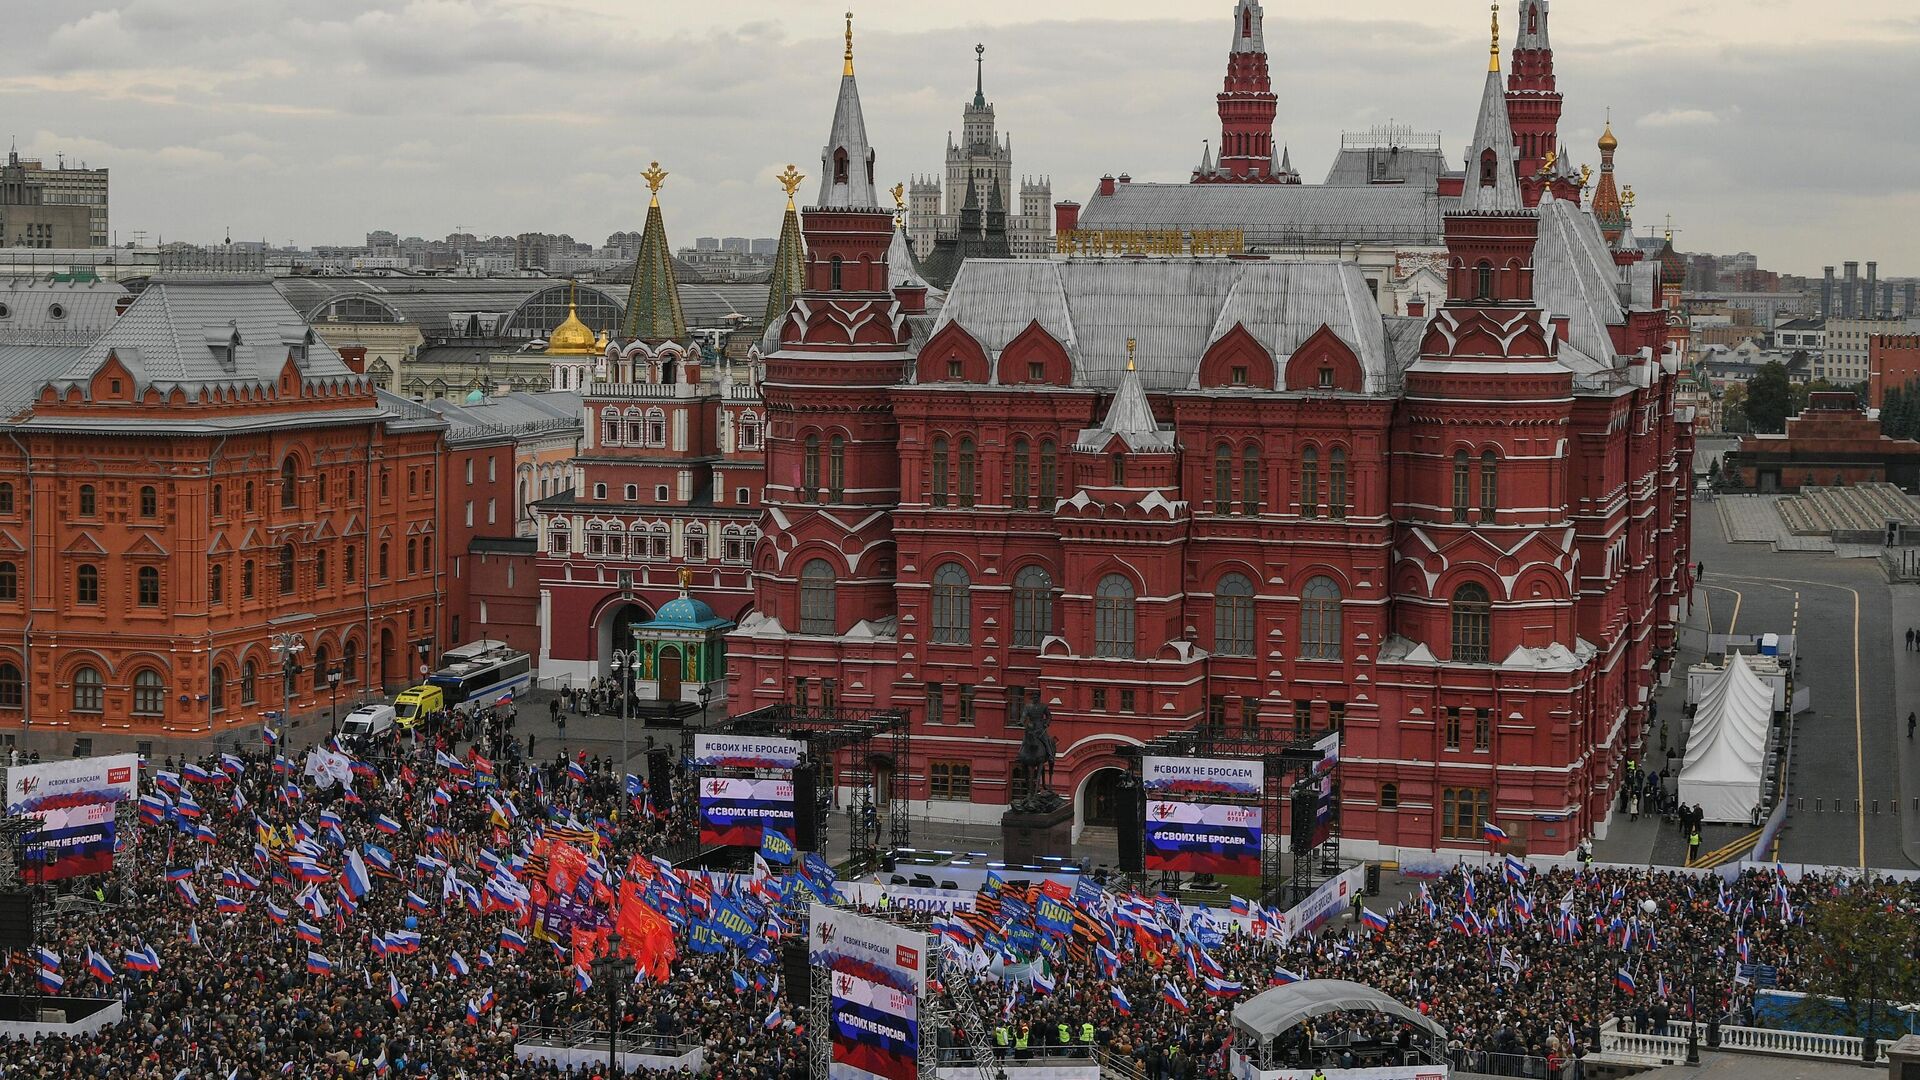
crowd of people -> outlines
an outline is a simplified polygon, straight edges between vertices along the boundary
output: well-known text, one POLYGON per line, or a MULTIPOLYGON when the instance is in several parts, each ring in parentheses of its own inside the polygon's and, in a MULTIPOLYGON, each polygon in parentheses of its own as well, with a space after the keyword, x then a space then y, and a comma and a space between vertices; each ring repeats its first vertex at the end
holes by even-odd
MULTIPOLYGON (((665 979, 622 962, 622 1028, 677 1048, 703 1047, 706 1074, 726 1080, 782 1080, 808 1075, 806 998, 781 983, 776 947, 693 951, 687 938, 709 888, 746 889, 766 899, 765 935, 803 934, 805 924, 780 915, 780 866, 724 886, 663 868, 658 857, 694 827, 608 761, 561 754, 533 761, 507 713, 483 710, 351 747, 350 785, 308 773, 306 758, 265 742, 243 753, 157 763, 143 772, 140 824, 123 831, 112 875, 65 883, 76 894, 103 902, 62 905, 41 933, 39 953, 13 953, 0 977, 0 993, 46 994, 50 968, 66 995, 119 999, 124 1019, 87 1035, 0 1043, 0 1075, 11 1077, 216 1078, 410 1076, 481 1079, 605 1076, 604 1060, 570 1069, 517 1059, 514 1044, 545 1030, 603 1031, 609 1002, 591 937, 548 933, 544 901, 562 898, 609 921, 626 901, 625 881, 640 881, 676 927, 665 979), (584 854, 588 871, 568 882, 551 878, 563 846, 584 854)), ((1279 982, 1347 978, 1392 994, 1438 1024, 1456 1064, 1488 1066, 1494 1054, 1531 1057, 1555 1067, 1595 1047, 1602 1022, 1653 1025, 1658 1015, 1741 1016, 1752 989, 1735 977, 1738 960, 1770 965, 1789 989, 1799 977, 1791 932, 1809 905, 1840 885, 1753 872, 1734 881, 1656 869, 1522 867, 1457 868, 1373 921, 1336 924, 1286 940, 1257 907, 1250 923, 1180 914, 1155 898, 1098 889, 1074 935, 1018 956, 1011 924, 949 942, 951 977, 968 978, 983 1023, 1006 1054, 1061 1042, 1100 1048, 1156 1079, 1226 1075, 1232 1005, 1279 982), (1006 976, 1011 963, 1045 975, 1006 976)), ((1408 1031, 1396 1024, 1356 1017, 1324 1019, 1288 1052, 1304 1065, 1351 1065, 1356 1043, 1406 1052, 1408 1031)), ((1886 885, 1886 903, 1920 915, 1913 889, 1886 885)), ((924 1035, 959 1048, 967 1035, 957 1028, 924 1035)))

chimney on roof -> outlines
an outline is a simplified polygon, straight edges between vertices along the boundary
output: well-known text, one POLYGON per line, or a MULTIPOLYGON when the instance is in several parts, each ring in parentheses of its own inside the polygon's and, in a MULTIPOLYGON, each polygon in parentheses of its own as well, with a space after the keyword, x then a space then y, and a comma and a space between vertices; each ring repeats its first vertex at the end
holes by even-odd
POLYGON ((1079 203, 1068 200, 1055 203, 1055 234, 1067 233, 1076 230, 1081 207, 1079 203))
POLYGON ((338 348, 337 352, 347 367, 355 374, 365 374, 367 348, 363 345, 346 345, 338 348))
POLYGON ((1426 309, 1426 298, 1421 294, 1416 294, 1408 299, 1406 306, 1406 314, 1410 317, 1425 317, 1426 309))
POLYGON ((1115 188, 1116 182, 1115 177, 1111 174, 1107 174, 1102 177, 1099 183, 1098 189, 1098 195, 1102 197, 1109 197, 1115 194, 1115 188))
POLYGON ((1570 332, 1570 316, 1562 315, 1553 315, 1551 319, 1553 327, 1555 341, 1563 343, 1569 340, 1570 332))
POLYGON ((1118 176, 1117 181, 1120 184, 1130 184, 1131 180, 1130 174, 1123 173, 1118 176))

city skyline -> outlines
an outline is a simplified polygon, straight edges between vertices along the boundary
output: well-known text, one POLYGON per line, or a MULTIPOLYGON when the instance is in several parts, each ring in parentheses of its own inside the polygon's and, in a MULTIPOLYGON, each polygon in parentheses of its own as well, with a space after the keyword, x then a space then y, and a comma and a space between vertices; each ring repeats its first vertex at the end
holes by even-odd
MULTIPOLYGON (((209 242, 227 235, 303 245, 356 242, 374 228, 406 235, 569 233, 586 243, 638 227, 646 205, 639 171, 656 159, 675 176, 663 194, 676 247, 702 235, 767 235, 784 201, 771 178, 790 161, 817 170, 817 104, 836 78, 842 4, 736 4, 732 21, 600 0, 565 9, 535 1, 334 5, 327 14, 210 1, 160 6, 136 2, 22 12, 29 32, 9 36, 0 88, 21 154, 113 168, 115 234, 209 242)), ((1920 274, 1885 244, 1885 219, 1920 212, 1913 146, 1880 139, 1860 101, 1910 98, 1920 78, 1895 59, 1920 36, 1920 19, 1884 3, 1811 13, 1793 4, 1696 3, 1676 9, 1632 0, 1601 11, 1570 5, 1555 12, 1554 46, 1568 108, 1561 130, 1575 162, 1599 163, 1593 147, 1611 104, 1623 178, 1640 192, 1638 232, 1673 221, 1683 250, 1755 251, 1765 266, 1812 276, 1826 263, 1877 257, 1885 277, 1920 274), (1715 45, 1697 49, 1700 26, 1712 26, 1715 45)), ((1046 22, 1002 2, 974 7, 970 20, 923 11, 855 10, 856 52, 883 181, 936 171, 973 77, 973 43, 987 44, 986 87, 1022 172, 1052 176, 1055 198, 1084 201, 1102 173, 1127 171, 1137 180, 1184 180, 1211 135, 1226 4, 1191 4, 1175 19, 1144 3, 1068 3, 1048 4, 1046 22)), ((1280 109, 1274 132, 1311 183, 1323 175, 1342 132, 1393 122, 1440 134, 1451 160, 1465 144, 1479 78, 1469 59, 1486 34, 1484 6, 1457 4, 1438 14, 1395 0, 1362 19, 1329 3, 1270 4, 1266 19, 1280 109)))

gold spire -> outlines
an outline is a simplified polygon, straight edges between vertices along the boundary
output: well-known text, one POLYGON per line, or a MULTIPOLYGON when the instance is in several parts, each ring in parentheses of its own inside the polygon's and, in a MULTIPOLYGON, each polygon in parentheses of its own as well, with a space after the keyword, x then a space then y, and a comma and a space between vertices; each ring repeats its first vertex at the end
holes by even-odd
POLYGON ((776 180, 783 186, 788 198, 787 207, 790 211, 794 209, 794 195, 805 179, 804 175, 798 172, 793 164, 789 162, 784 172, 776 176, 776 180))
POLYGON ((1500 37, 1498 16, 1499 6, 1496 2, 1492 6, 1489 72, 1498 72, 1500 68, 1500 37))
POLYGON ((1608 107, 1605 129, 1598 142, 1599 149, 1605 152, 1610 152, 1616 150, 1618 145, 1618 138, 1611 132, 1610 113, 1610 107, 1608 107))
POLYGON ((648 184, 651 195, 650 207, 658 207, 658 193, 666 178, 671 174, 661 169, 659 161, 653 161, 649 170, 642 173, 642 177, 648 184))
POLYGON ((843 76, 850 77, 854 75, 853 54, 853 35, 852 26, 853 14, 849 10, 845 15, 846 22, 843 76))
POLYGON ((1135 362, 1134 357, 1136 345, 1136 339, 1129 337, 1126 342, 1128 358, 1126 370, 1130 372, 1135 371, 1135 362))

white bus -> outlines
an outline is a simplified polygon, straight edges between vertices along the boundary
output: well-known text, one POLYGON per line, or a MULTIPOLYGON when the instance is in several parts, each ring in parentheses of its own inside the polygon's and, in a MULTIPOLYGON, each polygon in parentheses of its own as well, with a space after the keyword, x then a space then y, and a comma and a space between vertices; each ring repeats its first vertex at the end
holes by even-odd
POLYGON ((441 688, 446 698, 445 708, 469 713, 481 707, 494 705, 504 698, 517 696, 531 688, 531 657, 498 641, 481 641, 450 651, 443 659, 444 667, 428 676, 427 683, 441 688))

